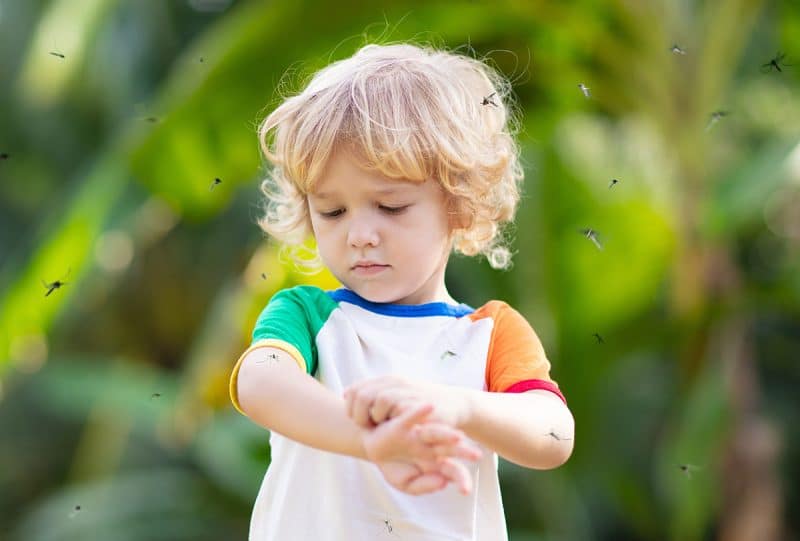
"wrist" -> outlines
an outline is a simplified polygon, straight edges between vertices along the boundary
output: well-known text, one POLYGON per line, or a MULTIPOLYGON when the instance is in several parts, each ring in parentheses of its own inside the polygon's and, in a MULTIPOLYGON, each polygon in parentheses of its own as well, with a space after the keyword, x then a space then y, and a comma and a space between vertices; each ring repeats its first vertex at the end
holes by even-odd
POLYGON ((453 399, 461 404, 457 409, 459 413, 455 423, 455 427, 465 432, 472 423, 475 409, 475 403, 476 391, 466 388, 452 387, 453 399))
POLYGON ((366 441, 368 433, 367 429, 360 426, 356 425, 356 457, 370 462, 374 462, 367 451, 368 447, 366 441))

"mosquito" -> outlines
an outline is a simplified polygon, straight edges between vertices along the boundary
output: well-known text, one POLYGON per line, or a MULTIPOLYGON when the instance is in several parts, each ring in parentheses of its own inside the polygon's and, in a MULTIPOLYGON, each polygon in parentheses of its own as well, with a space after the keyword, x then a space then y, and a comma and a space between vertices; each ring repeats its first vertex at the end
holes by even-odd
POLYGON ((53 291, 62 287, 69 283, 64 281, 64 280, 71 270, 71 267, 63 278, 50 283, 47 283, 42 280, 42 282, 47 291, 45 294, 45 297, 49 296, 53 291))
POLYGON ((151 395, 151 400, 154 399, 161 397, 161 393, 156 392, 151 395))
POLYGON ((49 54, 53 56, 60 57, 58 58, 64 59, 65 57, 65 55, 61 53, 52 51, 49 54))
POLYGON ((393 537, 399 537, 399 533, 398 535, 395 531, 394 533, 394 528, 390 519, 387 518, 382 520, 384 529, 385 529, 386 533, 393 537))
POLYGON ((262 272, 261 275, 261 276, 263 280, 267 280, 267 274, 262 272))
POLYGON ((559 441, 571 441, 571 438, 566 438, 559 436, 552 428, 551 431, 546 435, 552 437, 556 440, 559 441))
POLYGON ((709 131, 713 126, 715 124, 724 117, 729 115, 731 113, 727 111, 720 110, 712 112, 709 119, 709 123, 707 124, 706 131, 709 131))
POLYGON ((591 97, 590 88, 586 86, 582 83, 580 83, 577 85, 583 94, 587 99, 591 97))
POLYGON ((145 118, 146 121, 151 123, 155 123, 159 122, 159 120, 158 118, 153 116, 150 116, 145 118))
POLYGON ((8 153, 0 153, 0 160, 6 160, 10 157, 8 153))
POLYGON ((784 71, 780 68, 782 63, 785 68, 794 65, 792 64, 788 64, 784 62, 785 54, 779 51, 775 54, 777 55, 769 61, 761 66, 761 72, 764 73, 770 72, 774 70, 780 72, 784 71))
MULTIPOLYGON (((267 357, 271 360, 275 362, 279 361, 278 360, 278 356, 274 353, 270 353, 267 357)), ((264 361, 263 359, 260 359, 256 361, 256 363, 260 363, 264 361)))
POLYGON ((598 238, 598 233, 594 230, 590 228, 586 228, 579 231, 583 234, 583 235, 590 239, 597 247, 598 249, 603 250, 603 247, 601 243, 598 238))
POLYGON ((440 360, 444 360, 447 357, 451 357, 456 356, 456 353, 450 350, 446 350, 440 357, 440 360))
POLYGON ((691 479, 692 472, 695 471, 700 470, 701 468, 697 466, 689 464, 680 464, 679 467, 681 471, 682 472, 686 475, 688 479, 691 479))
POLYGON ((495 107, 499 107, 498 106, 492 99, 496 94, 496 92, 494 92, 489 95, 483 98, 481 104, 481 105, 485 106, 487 105, 491 105, 495 107))
POLYGON ((678 46, 678 44, 673 44, 673 45, 670 49, 670 50, 673 54, 680 55, 685 55, 687 54, 685 50, 678 46))
POLYGON ((593 336, 597 339, 598 343, 603 344, 605 343, 604 340, 601 335, 598 334, 600 333, 593 333, 593 336))
POLYGON ((81 510, 81 506, 79 505, 75 505, 75 506, 71 512, 70 511, 69 517, 70 519, 75 517, 81 510))
POLYGON ((210 190, 213 190, 217 185, 221 184, 222 180, 219 178, 215 178, 211 185, 210 190))
POLYGON ((608 187, 609 189, 616 185, 619 181, 619 180, 615 178, 613 179, 612 179, 608 187))

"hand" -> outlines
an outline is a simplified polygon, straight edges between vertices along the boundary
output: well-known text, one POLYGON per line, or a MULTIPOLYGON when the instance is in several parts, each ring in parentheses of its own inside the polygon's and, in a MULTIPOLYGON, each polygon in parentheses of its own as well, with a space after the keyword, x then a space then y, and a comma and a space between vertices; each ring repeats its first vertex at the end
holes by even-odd
POLYGON ((398 462, 422 465, 428 465, 428 472, 435 468, 429 464, 443 458, 461 458, 474 461, 482 455, 480 449, 471 444, 460 430, 447 425, 428 420, 433 410, 433 405, 424 403, 408 409, 398 416, 371 428, 362 431, 362 441, 367 459, 375 463, 398 462))
POLYGON ((465 394, 461 389, 450 386, 409 380, 395 376, 384 376, 359 382, 346 389, 344 395, 348 415, 359 425, 366 428, 377 426, 387 420, 397 416, 421 403, 430 403, 435 407, 431 419, 455 427, 462 426, 469 416, 469 402, 465 394))
POLYGON ((459 486, 460 491, 465 495, 470 493, 472 489, 472 478, 467 468, 460 461, 450 458, 442 458, 432 462, 426 461, 420 464, 413 464, 401 462, 385 462, 375 464, 380 470, 387 482, 395 488, 403 492, 414 495, 420 495, 435 492, 445 488, 448 483, 452 482, 459 486))

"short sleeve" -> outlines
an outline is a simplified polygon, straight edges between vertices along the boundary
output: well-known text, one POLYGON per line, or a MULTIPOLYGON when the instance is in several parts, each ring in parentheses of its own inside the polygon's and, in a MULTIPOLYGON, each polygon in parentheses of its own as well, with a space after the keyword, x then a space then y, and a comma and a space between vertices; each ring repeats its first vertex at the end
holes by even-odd
POLYGON ((324 291, 312 286, 298 286, 278 291, 270 300, 257 319, 252 335, 251 345, 241 354, 232 371, 229 383, 229 392, 234 407, 241 412, 237 395, 237 378, 242 361, 253 350, 265 347, 273 347, 287 352, 304 372, 314 375, 317 365, 317 351, 315 338, 319 330, 324 324, 336 304, 324 291))
POLYGON ((486 372, 487 388, 493 392, 522 392, 538 389, 547 390, 557 395, 566 403, 566 399, 560 390, 558 385, 550 376, 551 366, 540 340, 528 321, 517 311, 502 301, 492 301, 486 305, 491 307, 491 315, 495 320, 489 347, 486 372))
POLYGON ((312 318, 306 300, 297 287, 280 291, 274 295, 258 317, 253 330, 251 348, 268 341, 272 347, 287 350, 306 373, 313 373, 316 359, 316 350, 311 322, 312 318))

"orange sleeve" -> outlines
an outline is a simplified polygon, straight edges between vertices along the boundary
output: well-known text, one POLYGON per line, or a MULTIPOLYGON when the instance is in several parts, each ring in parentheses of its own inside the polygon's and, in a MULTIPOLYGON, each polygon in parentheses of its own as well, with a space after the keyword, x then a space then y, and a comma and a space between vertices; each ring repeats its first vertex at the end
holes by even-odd
POLYGON ((556 382, 551 379, 550 374, 551 364, 547 358, 540 340, 527 320, 517 311, 502 301, 491 301, 471 315, 474 320, 489 316, 495 320, 490 341, 485 375, 488 390, 492 392, 523 392, 536 389, 544 389, 554 393, 567 403, 556 382))

